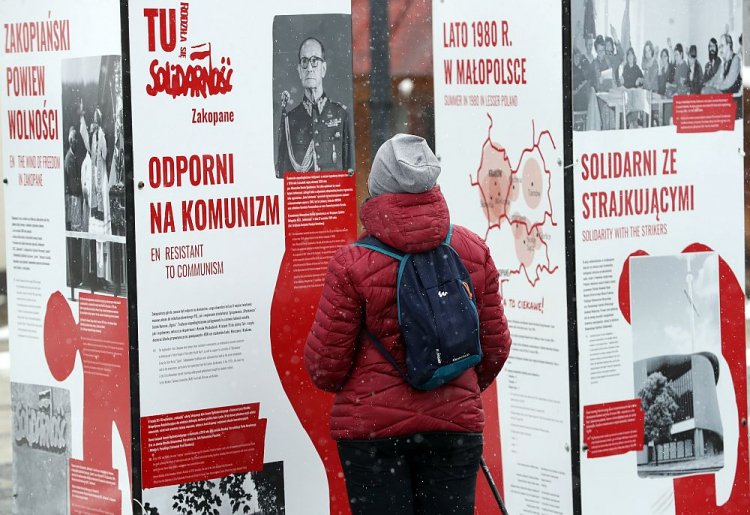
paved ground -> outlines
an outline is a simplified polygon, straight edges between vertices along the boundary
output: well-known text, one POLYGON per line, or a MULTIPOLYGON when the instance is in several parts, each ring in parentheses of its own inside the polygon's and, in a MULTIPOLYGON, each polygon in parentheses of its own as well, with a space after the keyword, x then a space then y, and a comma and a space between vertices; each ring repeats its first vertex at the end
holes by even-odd
POLYGON ((7 359, 8 345, 7 336, 0 326, 0 515, 10 515, 12 502, 11 477, 11 430, 10 407, 10 387, 8 363, 7 359))

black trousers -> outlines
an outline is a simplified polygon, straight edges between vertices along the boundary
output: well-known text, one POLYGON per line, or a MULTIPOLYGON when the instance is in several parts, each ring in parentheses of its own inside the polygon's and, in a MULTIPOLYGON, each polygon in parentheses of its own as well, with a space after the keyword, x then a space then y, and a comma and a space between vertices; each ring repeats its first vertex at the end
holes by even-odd
POLYGON ((338 447, 351 508, 353 515, 474 515, 476 481, 483 445, 482 435, 478 433, 422 433, 407 436, 372 440, 338 440, 338 447))

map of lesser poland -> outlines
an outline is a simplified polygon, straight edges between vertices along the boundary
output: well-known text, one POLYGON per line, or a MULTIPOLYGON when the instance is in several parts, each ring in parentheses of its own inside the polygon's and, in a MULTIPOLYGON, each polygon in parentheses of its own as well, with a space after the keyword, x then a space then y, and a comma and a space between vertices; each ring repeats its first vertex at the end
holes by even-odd
POLYGON ((476 180, 470 175, 471 185, 478 188, 481 206, 487 220, 487 226, 484 238, 486 242, 496 230, 503 243, 500 248, 508 249, 511 244, 515 250, 515 256, 506 251, 498 254, 498 268, 504 283, 514 276, 522 276, 534 287, 544 274, 553 274, 559 267, 550 263, 548 244, 551 238, 549 228, 557 225, 554 218, 551 200, 551 176, 546 164, 543 148, 556 149, 550 131, 543 131, 536 137, 533 121, 531 131, 531 146, 520 151, 514 168, 509 150, 493 140, 491 135, 493 124, 492 117, 488 114, 490 120, 487 138, 482 147, 481 159, 476 180))

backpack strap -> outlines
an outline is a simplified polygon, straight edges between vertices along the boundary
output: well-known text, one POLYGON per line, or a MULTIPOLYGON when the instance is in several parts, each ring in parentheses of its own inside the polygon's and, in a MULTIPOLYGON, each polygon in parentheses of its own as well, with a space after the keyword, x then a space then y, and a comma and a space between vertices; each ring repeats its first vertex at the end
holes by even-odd
POLYGON ((396 361, 390 353, 385 348, 382 344, 365 326, 365 330, 368 336, 372 342, 375 346, 380 352, 392 365, 399 373, 404 379, 407 383, 411 384, 408 378, 406 373, 396 361))
POLYGON ((393 258, 399 261, 403 261, 406 255, 398 250, 386 244, 372 235, 369 235, 353 243, 353 245, 363 247, 383 254, 393 258))
POLYGON ((401 283, 401 278, 409 258, 413 255, 404 253, 386 244, 372 235, 369 235, 352 244, 354 245, 367 248, 374 251, 378 252, 393 258, 400 262, 397 278, 397 295, 398 311, 399 325, 401 321, 399 286, 401 283))
MULTIPOLYGON (((386 244, 374 236, 373 235, 369 235, 353 243, 353 245, 363 247, 382 253, 400 261, 403 261, 406 256, 406 254, 386 244)), ((448 233, 445 239, 442 243, 449 246, 451 241, 453 230, 453 225, 450 223, 448 233)))
POLYGON ((451 241, 453 231, 453 227, 452 222, 449 226, 449 230, 447 235, 446 238, 443 243, 449 246, 451 241))
MULTIPOLYGON (((400 261, 399 274, 399 278, 409 256, 386 244, 372 235, 369 235, 353 243, 353 245, 363 247, 386 255, 400 261)), ((382 344, 378 338, 377 339, 367 327, 364 312, 362 324, 368 337, 373 344, 379 351, 391 364, 408 383, 410 383, 406 373, 382 344)), ((399 323, 401 317, 399 312, 399 323)))

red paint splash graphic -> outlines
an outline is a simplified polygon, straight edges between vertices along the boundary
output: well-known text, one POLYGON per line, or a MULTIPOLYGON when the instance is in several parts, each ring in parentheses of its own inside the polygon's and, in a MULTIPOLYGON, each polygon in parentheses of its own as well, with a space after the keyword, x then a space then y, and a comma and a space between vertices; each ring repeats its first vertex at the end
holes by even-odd
MULTIPOLYGON (((542 131, 537 138, 535 124, 532 120, 532 145, 521 152, 516 167, 512 166, 506 149, 491 140, 491 132, 494 119, 488 114, 489 122, 488 135, 482 146, 482 157, 476 173, 476 180, 469 174, 471 185, 479 189, 482 208, 488 221, 484 238, 485 242, 493 229, 500 229, 506 222, 514 234, 519 266, 509 271, 510 275, 518 275, 523 274, 531 286, 535 287, 544 272, 551 274, 555 273, 559 267, 550 265, 549 249, 543 229, 548 222, 552 226, 558 226, 552 212, 551 189, 551 175, 540 147, 543 139, 548 139, 553 148, 557 148, 550 131, 542 131), (548 207, 543 213, 541 221, 532 223, 525 217, 517 213, 509 214, 511 205, 522 192, 527 205, 533 209, 538 207, 544 194, 542 177, 544 173, 547 179, 546 192, 548 207), (537 265, 530 271, 536 251, 544 247, 546 263, 537 265)), ((505 283, 510 279, 501 279, 501 287, 505 283)))

